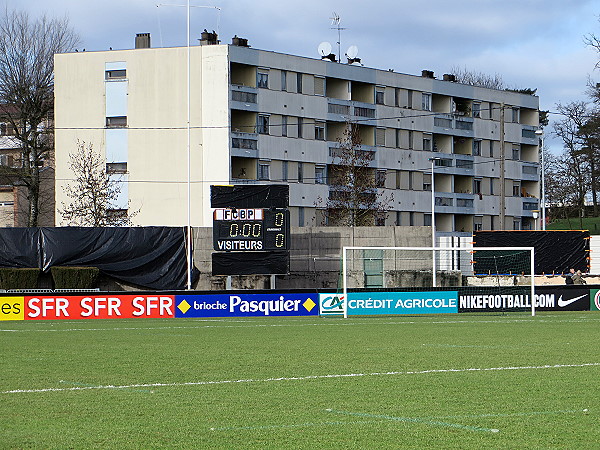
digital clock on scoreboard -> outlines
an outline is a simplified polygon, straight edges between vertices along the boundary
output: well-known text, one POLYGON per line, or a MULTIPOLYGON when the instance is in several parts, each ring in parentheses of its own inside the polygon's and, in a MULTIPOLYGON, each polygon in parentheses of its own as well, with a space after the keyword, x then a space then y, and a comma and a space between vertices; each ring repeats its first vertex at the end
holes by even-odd
POLYGON ((216 251, 280 251, 288 250, 289 232, 289 212, 287 208, 253 209, 220 208, 214 211, 213 220, 213 246, 216 251))

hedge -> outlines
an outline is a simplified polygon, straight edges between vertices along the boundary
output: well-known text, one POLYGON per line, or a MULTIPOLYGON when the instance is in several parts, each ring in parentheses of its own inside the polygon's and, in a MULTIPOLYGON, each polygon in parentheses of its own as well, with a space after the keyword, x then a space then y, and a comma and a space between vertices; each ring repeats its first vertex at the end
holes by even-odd
POLYGON ((90 289, 95 287, 100 273, 98 268, 94 267, 61 267, 57 266, 51 268, 51 272, 55 289, 90 289))
POLYGON ((36 268, 0 268, 0 289, 4 290, 15 289, 37 289, 38 278, 40 274, 40 270, 36 268))

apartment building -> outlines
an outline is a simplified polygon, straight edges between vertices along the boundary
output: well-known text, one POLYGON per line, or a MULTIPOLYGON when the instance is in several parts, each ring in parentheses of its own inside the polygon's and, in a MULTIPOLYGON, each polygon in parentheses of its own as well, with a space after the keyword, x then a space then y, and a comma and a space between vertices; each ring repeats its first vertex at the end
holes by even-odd
POLYGON ((360 151, 368 153, 378 192, 390 199, 387 213, 376 220, 378 225, 418 226, 431 224, 432 202, 438 233, 469 233, 474 230, 533 229, 533 211, 539 210, 540 172, 537 135, 539 99, 532 95, 458 84, 450 74, 437 79, 431 71, 411 75, 365 67, 354 60, 345 63, 326 58, 307 58, 251 48, 244 39, 235 37, 230 44, 222 44, 209 32, 199 44, 189 48, 189 87, 188 91, 188 48, 151 48, 149 35, 137 35, 135 49, 61 54, 55 56, 56 204, 66 201, 61 186, 73 181, 67 161, 79 141, 90 143, 106 157, 108 173, 122 186, 117 208, 140 211, 134 218, 135 224, 179 226, 187 224, 188 191, 192 226, 211 226, 210 184, 287 183, 290 187, 290 207, 292 226, 322 225, 324 202, 341 189, 327 173, 339 156, 340 141, 349 122, 360 128, 360 151))

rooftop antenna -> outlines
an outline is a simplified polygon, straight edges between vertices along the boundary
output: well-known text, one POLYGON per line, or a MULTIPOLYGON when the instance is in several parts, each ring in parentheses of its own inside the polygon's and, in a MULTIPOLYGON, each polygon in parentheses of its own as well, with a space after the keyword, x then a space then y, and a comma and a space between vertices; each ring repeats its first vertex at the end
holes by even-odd
POLYGON ((218 36, 220 29, 220 16, 222 8, 217 6, 189 5, 190 6, 185 5, 173 4, 156 4, 157 10, 157 14, 159 30, 160 43, 160 47, 163 48, 163 40, 161 22, 160 18, 160 14, 158 13, 158 9, 162 7, 169 6, 179 7, 198 8, 202 8, 213 9, 217 10, 217 28, 216 33, 218 36))
POLYGON ((341 59, 341 31, 346 29, 347 28, 340 27, 340 24, 341 20, 339 15, 335 12, 333 12, 331 17, 330 18, 332 21, 331 25, 333 26, 330 28, 338 31, 338 40, 337 42, 338 46, 338 61, 342 60, 341 59))

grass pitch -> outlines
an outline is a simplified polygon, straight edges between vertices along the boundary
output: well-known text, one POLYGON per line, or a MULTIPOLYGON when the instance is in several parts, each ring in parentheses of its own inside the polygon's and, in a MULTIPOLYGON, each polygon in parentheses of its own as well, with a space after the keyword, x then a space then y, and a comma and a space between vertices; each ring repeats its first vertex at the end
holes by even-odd
POLYGON ((371 318, 259 318, 211 320, 110 320, 55 322, 0 322, 2 350, 0 365, 0 448, 143 448, 154 447, 247 448, 590 448, 599 446, 600 355, 598 351, 600 316, 597 312, 492 315, 462 315, 371 318))

